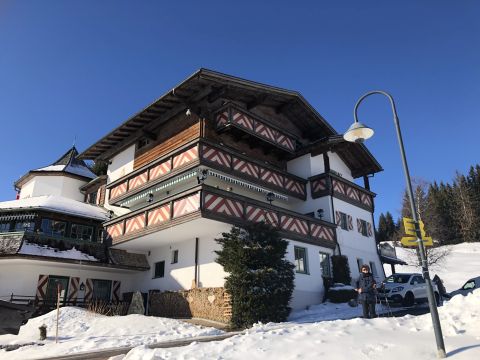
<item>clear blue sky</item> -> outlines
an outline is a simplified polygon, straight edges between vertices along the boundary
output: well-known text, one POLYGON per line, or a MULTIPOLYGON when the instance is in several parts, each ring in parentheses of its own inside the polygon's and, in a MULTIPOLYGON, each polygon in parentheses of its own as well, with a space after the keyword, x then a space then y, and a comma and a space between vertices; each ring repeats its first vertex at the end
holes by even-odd
MULTIPOLYGON (((465 172, 470 165, 479 163, 478 135, 480 131, 479 110, 480 86, 480 1, 368 1, 169 1, 0 1, 0 95, 1 151, 0 200, 14 199, 13 182, 29 170, 50 164, 71 146, 75 137, 78 150, 83 150, 199 68, 204 67, 249 79, 299 91, 341 133, 353 122, 352 111, 356 101, 366 90, 381 89, 389 91, 396 100, 412 176, 429 180, 450 181, 456 171, 465 172)), ((376 215, 387 210, 398 215, 404 180, 390 109, 387 100, 379 96, 370 98, 360 108, 360 119, 376 130, 376 136, 366 144, 386 170, 372 179, 372 190, 378 193, 376 215)))

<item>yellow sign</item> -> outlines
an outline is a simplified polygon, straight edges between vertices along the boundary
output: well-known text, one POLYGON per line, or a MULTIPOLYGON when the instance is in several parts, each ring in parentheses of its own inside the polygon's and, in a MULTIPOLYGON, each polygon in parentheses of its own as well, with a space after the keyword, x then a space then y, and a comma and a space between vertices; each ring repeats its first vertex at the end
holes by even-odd
MULTIPOLYGON (((401 238, 401 242, 403 246, 418 246, 415 227, 415 223, 413 219, 404 217, 403 220, 405 232, 406 235, 412 235, 401 238)), ((433 246, 433 241, 431 237, 426 236, 424 227, 424 223, 420 219, 419 225, 421 236, 424 246, 433 246)))

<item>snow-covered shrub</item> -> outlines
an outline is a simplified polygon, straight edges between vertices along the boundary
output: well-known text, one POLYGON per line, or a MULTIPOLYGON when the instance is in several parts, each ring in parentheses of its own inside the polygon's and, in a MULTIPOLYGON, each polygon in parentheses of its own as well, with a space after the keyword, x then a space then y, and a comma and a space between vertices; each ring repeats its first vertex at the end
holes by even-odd
POLYGON ((327 297, 328 300, 333 303, 345 303, 357 298, 357 292, 352 286, 337 283, 328 290, 327 297))

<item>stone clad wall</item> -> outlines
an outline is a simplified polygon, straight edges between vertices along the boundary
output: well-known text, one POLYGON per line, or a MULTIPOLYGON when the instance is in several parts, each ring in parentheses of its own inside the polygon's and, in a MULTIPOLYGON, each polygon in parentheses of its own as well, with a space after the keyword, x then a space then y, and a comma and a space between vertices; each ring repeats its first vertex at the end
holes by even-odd
POLYGON ((197 288, 189 290, 184 290, 173 292, 151 292, 150 297, 149 314, 155 316, 178 318, 187 317, 195 317, 217 321, 225 323, 229 323, 231 318, 231 312, 230 297, 222 287, 214 288, 197 288))

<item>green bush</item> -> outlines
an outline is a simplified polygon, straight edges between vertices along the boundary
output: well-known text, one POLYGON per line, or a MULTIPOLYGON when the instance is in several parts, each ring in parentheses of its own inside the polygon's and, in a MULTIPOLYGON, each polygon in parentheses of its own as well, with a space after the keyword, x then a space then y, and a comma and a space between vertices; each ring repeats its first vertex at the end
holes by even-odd
POLYGON ((216 261, 223 266, 225 271, 229 273, 226 279, 225 288, 231 296, 232 316, 232 325, 241 328, 250 326, 257 322, 280 322, 286 320, 291 310, 288 305, 294 288, 294 265, 285 259, 288 242, 282 239, 272 227, 264 223, 258 223, 249 226, 244 230, 234 226, 229 233, 223 233, 221 238, 215 240, 222 245, 222 251, 216 251, 218 257, 216 261))
POLYGON ((353 289, 339 289, 335 290, 335 288, 331 288, 328 292, 327 294, 327 298, 330 302, 335 303, 345 303, 357 298, 357 291, 353 289))

